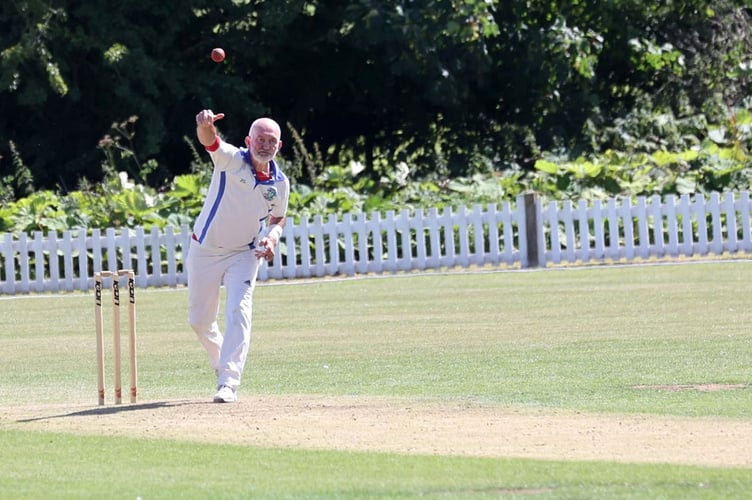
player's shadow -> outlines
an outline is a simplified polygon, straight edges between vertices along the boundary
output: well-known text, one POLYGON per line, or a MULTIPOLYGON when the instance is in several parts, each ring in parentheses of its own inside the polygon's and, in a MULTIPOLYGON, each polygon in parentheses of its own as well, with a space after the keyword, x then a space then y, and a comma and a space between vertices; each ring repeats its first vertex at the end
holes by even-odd
POLYGON ((198 405, 211 404, 203 401, 185 401, 165 401, 136 404, 108 405, 84 410, 61 414, 36 417, 17 420, 18 423, 24 423, 62 418, 93 416, 103 416, 127 412, 146 410, 152 410, 192 405, 198 405))

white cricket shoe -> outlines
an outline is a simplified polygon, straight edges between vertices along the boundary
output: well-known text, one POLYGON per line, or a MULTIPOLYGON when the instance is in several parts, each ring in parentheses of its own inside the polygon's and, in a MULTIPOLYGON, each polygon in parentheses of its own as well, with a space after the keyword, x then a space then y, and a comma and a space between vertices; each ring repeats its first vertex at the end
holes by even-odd
POLYGON ((213 403, 231 403, 237 401, 237 396, 235 390, 230 387, 225 385, 218 386, 218 390, 213 399, 213 403))

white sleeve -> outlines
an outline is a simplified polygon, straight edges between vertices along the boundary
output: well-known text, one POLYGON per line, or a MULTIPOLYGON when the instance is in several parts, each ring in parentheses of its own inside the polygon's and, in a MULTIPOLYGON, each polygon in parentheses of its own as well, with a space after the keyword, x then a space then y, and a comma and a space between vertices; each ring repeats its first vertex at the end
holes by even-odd
POLYGON ((237 155, 239 148, 220 139, 219 146, 216 150, 208 152, 213 162, 215 169, 220 170, 227 170, 232 162, 233 158, 237 155))

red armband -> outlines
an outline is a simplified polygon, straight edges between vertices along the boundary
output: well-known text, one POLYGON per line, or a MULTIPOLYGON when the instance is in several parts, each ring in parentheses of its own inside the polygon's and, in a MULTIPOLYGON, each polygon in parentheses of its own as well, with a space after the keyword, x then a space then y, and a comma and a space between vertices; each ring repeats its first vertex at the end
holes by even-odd
POLYGON ((220 143, 220 139, 217 135, 213 144, 204 148, 209 152, 213 152, 216 151, 219 147, 220 143))

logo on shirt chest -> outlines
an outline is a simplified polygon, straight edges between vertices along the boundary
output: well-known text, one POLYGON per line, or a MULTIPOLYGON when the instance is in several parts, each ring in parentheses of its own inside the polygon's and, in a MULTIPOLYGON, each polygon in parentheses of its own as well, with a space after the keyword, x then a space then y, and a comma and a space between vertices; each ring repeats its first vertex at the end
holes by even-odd
POLYGON ((237 181, 241 184, 245 186, 250 186, 251 188, 254 184, 254 180, 250 172, 242 171, 241 171, 237 173, 237 181))
POLYGON ((275 187, 272 186, 264 188, 263 192, 263 196, 265 200, 270 202, 276 199, 278 195, 277 189, 275 187))

